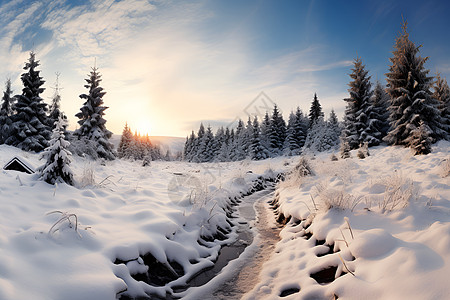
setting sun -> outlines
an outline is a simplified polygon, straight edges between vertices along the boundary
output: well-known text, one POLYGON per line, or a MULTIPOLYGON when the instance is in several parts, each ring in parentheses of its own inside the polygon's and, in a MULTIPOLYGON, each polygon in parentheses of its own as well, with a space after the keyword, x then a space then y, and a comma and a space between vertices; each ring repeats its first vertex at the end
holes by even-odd
POLYGON ((148 119, 140 119, 134 122, 130 122, 129 126, 134 134, 135 131, 142 136, 147 135, 147 134, 150 135, 153 130, 154 132, 154 127, 148 119))

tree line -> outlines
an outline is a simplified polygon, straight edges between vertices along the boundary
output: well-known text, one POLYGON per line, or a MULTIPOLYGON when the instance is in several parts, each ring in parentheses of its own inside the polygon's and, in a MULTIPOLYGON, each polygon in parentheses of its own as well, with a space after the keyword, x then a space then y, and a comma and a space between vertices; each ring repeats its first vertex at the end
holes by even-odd
POLYGON ((155 160, 165 160, 169 161, 173 159, 169 148, 166 152, 164 156, 159 145, 155 145, 152 143, 148 134, 142 136, 136 132, 133 134, 130 127, 126 123, 122 133, 121 139, 117 150, 118 158, 125 159, 138 160, 142 160, 144 166, 149 165, 150 161, 155 160))
POLYGON ((36 68, 40 65, 34 52, 30 52, 30 57, 23 68, 25 72, 20 76, 23 86, 22 93, 14 96, 11 87, 11 80, 7 79, 0 109, 0 144, 11 145, 26 151, 42 152, 42 157, 46 159, 45 164, 39 168, 40 178, 52 184, 56 182, 65 182, 73 185, 73 176, 69 167, 71 154, 74 152, 79 155, 87 155, 95 159, 115 160, 116 154, 113 145, 108 141, 113 133, 106 129, 105 111, 108 107, 104 106, 103 97, 106 93, 100 85, 101 77, 96 67, 92 68, 84 86, 89 92, 79 96, 84 102, 76 116, 78 120, 79 128, 72 133, 67 132, 67 118, 60 108, 60 97, 58 85, 55 90, 50 107, 44 102, 41 96, 45 89, 43 85, 45 82, 36 68))
POLYGON ((329 118, 325 121, 321 105, 315 93, 308 116, 298 107, 289 114, 287 125, 276 103, 270 115, 267 111, 260 122, 257 116, 249 117, 246 124, 239 118, 236 128, 220 127, 214 135, 210 126, 205 129, 202 122, 196 135, 193 130, 191 135, 186 138, 184 149, 184 159, 193 162, 228 161, 235 161, 249 158, 255 160, 259 160, 282 155, 299 155, 304 147, 320 151, 328 150, 334 148, 338 145, 341 130, 334 110, 331 111, 329 118))
POLYGON ((410 41, 406 21, 402 25, 402 31, 396 39, 390 67, 386 76, 387 86, 385 87, 378 81, 372 89, 371 77, 360 57, 354 60, 349 87, 349 97, 344 99, 346 106, 343 122, 339 122, 333 110, 328 119, 324 120, 320 104, 315 93, 308 117, 302 114, 300 108, 290 114, 287 126, 276 105, 270 118, 267 112, 260 124, 257 118, 247 120, 247 126, 239 119, 236 129, 219 128, 214 136, 209 125, 206 130, 202 123, 196 135, 193 131, 186 139, 184 150, 184 160, 196 162, 221 161, 233 161, 247 158, 257 160, 280 155, 295 155, 307 151, 320 152, 340 146, 342 158, 349 157, 349 150, 374 146, 384 143, 391 145, 400 145, 411 148, 414 154, 426 154, 431 152, 431 144, 441 139, 448 139, 450 128, 450 90, 446 80, 438 73, 435 78, 428 75, 429 71, 423 66, 429 57, 423 58, 418 55, 420 48, 410 41))
POLYGON ((364 143, 373 146, 385 142, 389 145, 400 145, 411 148, 414 154, 427 154, 431 152, 431 144, 443 139, 449 139, 450 123, 450 91, 446 80, 438 73, 435 81, 424 66, 429 57, 422 58, 418 54, 421 46, 417 46, 410 40, 406 22, 404 22, 400 33, 396 39, 394 47, 393 55, 390 59, 389 71, 386 75, 387 87, 383 90, 378 83, 372 91, 370 77, 360 57, 354 60, 354 67, 350 76, 352 80, 349 84, 350 98, 344 99, 347 103, 344 120, 344 128, 342 138, 342 150, 355 149, 364 143))

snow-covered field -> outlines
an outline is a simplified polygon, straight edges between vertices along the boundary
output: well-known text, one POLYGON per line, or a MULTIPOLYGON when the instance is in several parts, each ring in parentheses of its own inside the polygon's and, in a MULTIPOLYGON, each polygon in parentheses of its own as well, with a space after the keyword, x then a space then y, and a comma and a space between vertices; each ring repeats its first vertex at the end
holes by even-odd
MULTIPOLYGON (((218 232, 218 226, 227 231, 231 229, 225 214, 226 207, 230 205, 229 198, 247 191, 252 180, 267 171, 268 162, 251 163, 243 162, 228 164, 193 164, 177 162, 152 162, 151 167, 142 167, 141 163, 117 160, 103 166, 98 162, 89 162, 75 157, 71 167, 74 172, 78 187, 61 184, 55 187, 37 179, 37 174, 30 175, 14 171, 0 171, 0 299, 115 299, 118 293, 126 290, 131 296, 143 296, 147 293, 163 297, 175 286, 183 285, 188 278, 202 269, 213 264, 222 243, 227 241, 202 242, 203 246, 196 241, 202 236, 206 238, 218 232), (171 283, 157 287, 135 281, 129 275, 148 271, 142 259, 149 252, 168 269, 182 276, 171 283), (181 270, 172 270, 174 260, 181 266, 181 270), (76 230, 74 224, 78 222, 76 230)), ((0 148, 0 166, 5 165, 12 157, 19 155, 36 167, 42 164, 37 154, 31 154, 3 144, 0 148)), ((231 232, 230 239, 234 239, 235 233, 231 232)))
MULTIPOLYGON (((300 158, 280 158, 255 162, 248 161, 216 164, 199 164, 179 162, 154 162, 148 167, 142 167, 140 163, 117 160, 104 165, 75 158, 71 166, 77 181, 77 188, 61 184, 56 187, 37 180, 37 175, 2 170, 0 175, 0 299, 115 299, 117 294, 125 290, 133 296, 149 293, 163 297, 175 287, 183 285, 190 276, 212 263, 224 241, 198 243, 199 238, 231 229, 225 212, 231 198, 247 190, 257 177, 275 171, 289 171, 300 158), (159 287, 136 281, 129 275, 148 271, 142 259, 149 252, 169 270, 177 263, 181 266, 172 270, 180 278, 159 287)), ((445 177, 450 157, 450 142, 441 142, 433 147, 433 153, 425 156, 411 156, 409 149, 394 147, 377 147, 369 149, 371 156, 359 160, 352 151, 353 159, 331 161, 328 153, 318 154, 310 163, 316 176, 288 179, 280 184, 276 193, 278 211, 289 219, 274 253, 265 263, 257 285, 244 298, 251 299, 311 299, 330 299, 335 295, 342 299, 445 299, 450 293, 448 278, 450 271, 450 176, 445 177), (329 283, 319 284, 310 275, 329 267, 336 267, 337 275, 346 274, 329 283)), ((39 156, 2 145, 0 149, 0 166, 16 155, 22 156, 36 167, 40 165, 39 156)), ((230 240, 236 235, 231 231, 230 240)))
POLYGON ((330 154, 322 153, 309 162, 316 176, 288 179, 279 186, 276 204, 278 212, 291 219, 281 233, 282 240, 277 245, 276 252, 264 266, 258 285, 243 298, 248 299, 278 299, 281 295, 288 299, 346 299, 449 299, 450 291, 449 279, 450 271, 450 178, 449 173, 450 143, 443 141, 433 147, 433 153, 425 156, 412 156, 409 149, 394 147, 378 147, 369 149, 371 156, 361 160, 356 157, 356 152, 352 151, 353 159, 330 161, 330 154))

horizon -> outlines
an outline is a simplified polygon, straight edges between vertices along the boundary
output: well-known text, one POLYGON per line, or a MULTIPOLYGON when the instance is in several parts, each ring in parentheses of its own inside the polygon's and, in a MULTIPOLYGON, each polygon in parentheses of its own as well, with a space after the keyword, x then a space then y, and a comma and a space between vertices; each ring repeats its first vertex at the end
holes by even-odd
POLYGON ((103 80, 100 85, 106 90, 105 98, 107 129, 120 136, 126 121, 133 130, 152 136, 185 137, 193 130, 197 132, 200 122, 215 128, 228 125, 237 118, 246 119, 250 108, 253 114, 265 113, 259 106, 274 102, 279 106, 286 121, 290 111, 298 106, 307 114, 315 92, 327 117, 333 107, 342 122, 351 69, 355 58, 361 57, 374 83, 378 78, 384 86, 395 38, 401 29, 402 15, 407 21, 411 40, 417 45, 423 45, 420 55, 429 59, 425 66, 433 77, 438 70, 445 78, 450 77, 450 41, 444 38, 450 22, 445 16, 449 9, 449 4, 438 1, 419 2, 399 1, 328 3, 321 1, 252 1, 246 2, 232 1, 222 2, 206 1, 182 2, 162 1, 153 3, 146 0, 94 1, 46 1, 29 4, 23 1, 1 2, 0 10, 3 14, 0 45, 3 52, 1 78, 11 77, 15 94, 21 94, 20 74, 30 51, 35 51, 45 83, 42 98, 49 104, 55 83, 56 73, 60 71, 61 107, 68 117, 71 130, 76 127, 76 115, 84 101, 77 96, 86 92, 84 81, 94 64, 98 67, 103 80), (258 97, 264 92, 269 101, 262 103, 258 97))

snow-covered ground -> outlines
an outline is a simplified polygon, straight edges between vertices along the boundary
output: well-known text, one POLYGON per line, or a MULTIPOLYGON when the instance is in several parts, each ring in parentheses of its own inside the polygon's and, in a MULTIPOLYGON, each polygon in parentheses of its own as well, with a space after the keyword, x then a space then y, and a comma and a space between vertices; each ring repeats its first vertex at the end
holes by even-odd
MULTIPOLYGON (((140 163, 118 160, 104 164, 75 158, 71 166, 77 181, 77 188, 61 184, 56 187, 37 180, 37 176, 13 171, 0 170, 0 299, 114 299, 118 293, 126 289, 133 297, 150 293, 163 297, 217 257, 222 241, 198 243, 199 237, 230 230, 225 210, 234 196, 249 189, 252 181, 262 174, 267 176, 274 171, 289 171, 300 158, 280 158, 255 162, 248 161, 216 164, 199 164, 180 162, 154 162, 148 167, 142 167, 140 163), (180 275, 179 279, 159 287, 136 281, 129 274, 146 273, 147 267, 141 262, 149 252, 168 269, 180 264, 172 271, 180 275), (75 230, 75 215, 78 222, 75 230)), ((291 219, 281 233, 281 240, 276 247, 276 251, 264 265, 257 286, 243 298, 251 299, 304 299, 330 299, 335 295, 342 299, 445 299, 450 293, 448 278, 450 271, 450 176, 444 177, 446 160, 450 159, 450 142, 441 142, 433 147, 433 153, 425 156, 411 156, 409 148, 389 147, 370 148, 370 157, 358 159, 353 151, 353 159, 331 161, 328 153, 319 154, 310 162, 316 176, 288 179, 279 185, 276 194, 278 212, 291 219), (329 267, 336 267, 338 278, 330 283, 320 284, 309 276, 329 267)), ((0 166, 16 155, 22 156, 36 167, 40 165, 39 156, 2 145, 0 149, 0 166)), ((231 231, 230 240, 236 236, 231 231)))
MULTIPOLYGON (((202 236, 206 238, 220 231, 227 231, 231 229, 226 216, 226 207, 230 205, 230 198, 247 191, 252 181, 270 168, 269 162, 250 163, 245 161, 231 164, 193 164, 178 162, 154 162, 148 167, 142 167, 141 163, 117 160, 103 165, 99 162, 88 162, 81 158, 75 158, 71 165, 77 181, 77 188, 63 184, 55 186, 37 180, 37 174, 30 175, 14 171, 0 170, 0 300, 21 299, 115 299, 118 293, 125 290, 132 296, 142 296, 149 293, 163 297, 175 286, 183 285, 191 276, 212 263, 217 256, 221 244, 228 241, 197 242, 202 236), (148 252, 168 270, 177 273, 178 279, 160 287, 153 286, 134 280, 129 274, 145 273, 147 269, 142 260, 148 252), (179 270, 172 270, 174 261, 181 266, 179 270)), ((36 167, 43 164, 38 155, 25 152, 3 144, 0 148, 0 166, 4 165, 13 157, 19 155, 36 167)), ((236 236, 231 231, 230 240, 236 236)))
POLYGON ((433 147, 433 153, 425 156, 412 156, 409 149, 394 147, 378 147, 369 149, 371 156, 364 159, 356 159, 356 151, 352 153, 353 159, 330 161, 330 154, 323 153, 309 161, 316 176, 300 178, 294 176, 280 184, 275 203, 278 212, 290 220, 281 233, 282 240, 277 245, 276 252, 266 263, 260 276, 260 283, 243 298, 248 299, 298 299, 401 299, 449 299, 450 291, 449 279, 450 271, 450 178, 449 174, 450 142, 441 142, 433 147))

